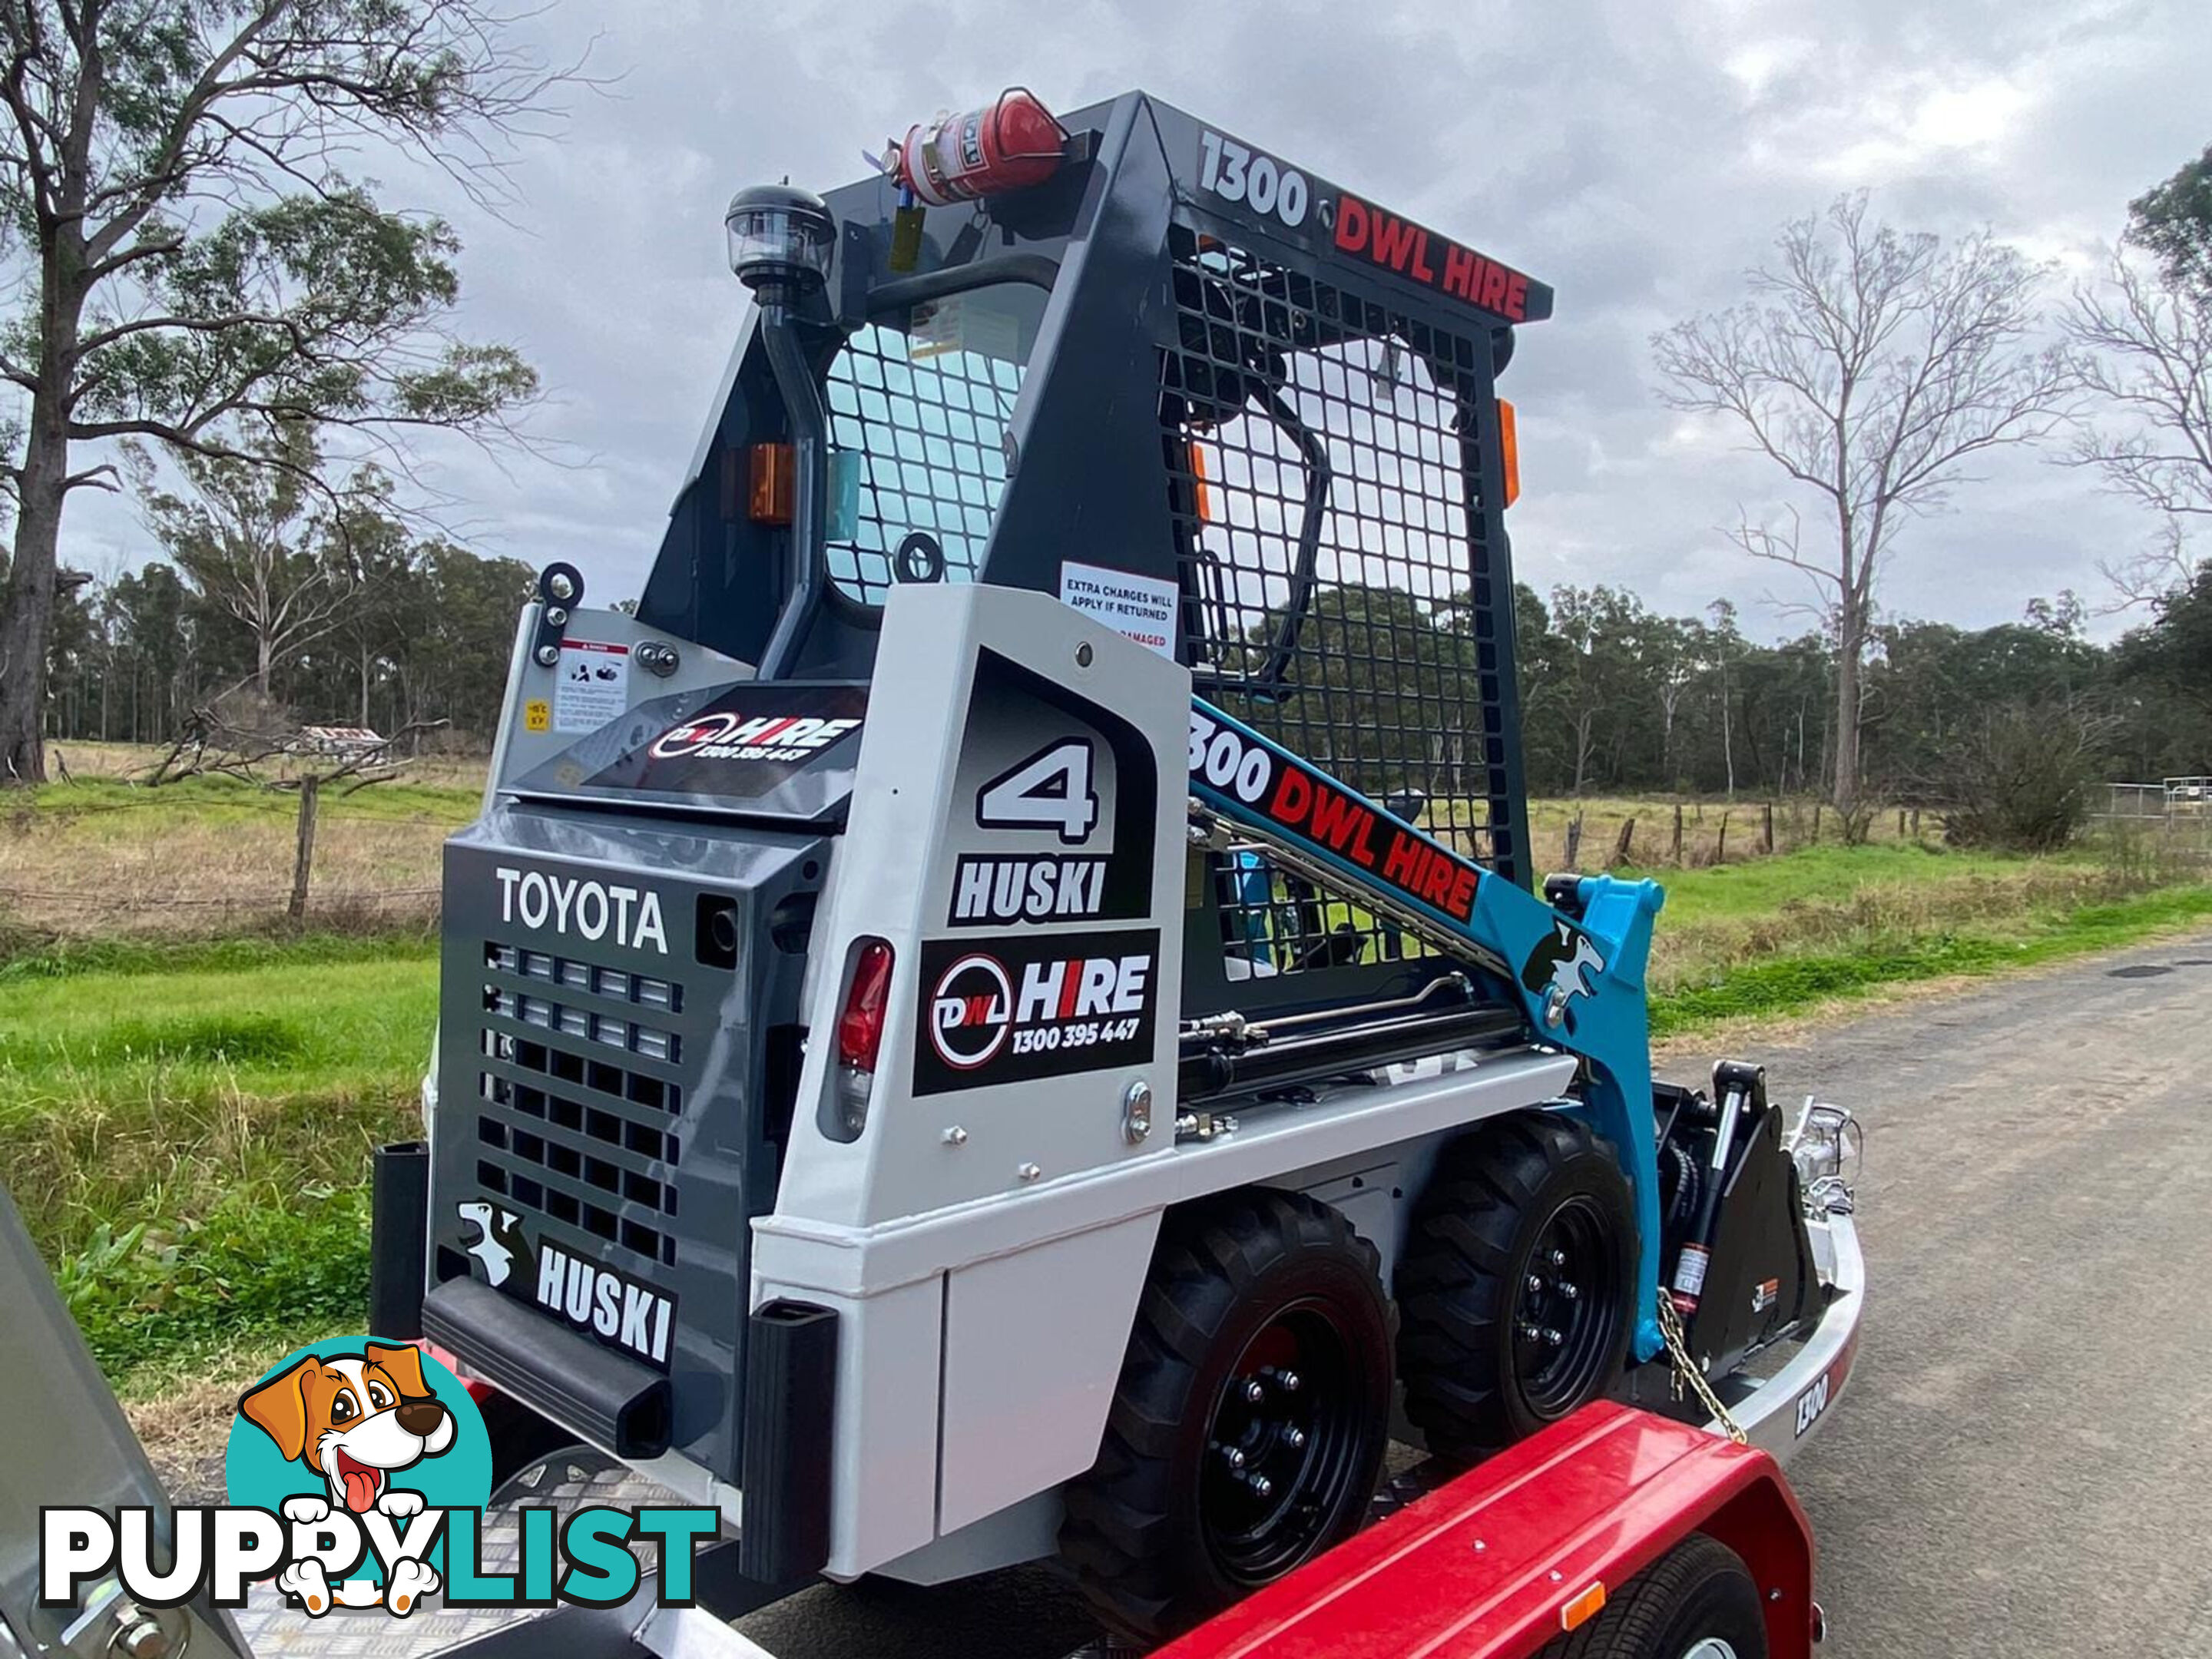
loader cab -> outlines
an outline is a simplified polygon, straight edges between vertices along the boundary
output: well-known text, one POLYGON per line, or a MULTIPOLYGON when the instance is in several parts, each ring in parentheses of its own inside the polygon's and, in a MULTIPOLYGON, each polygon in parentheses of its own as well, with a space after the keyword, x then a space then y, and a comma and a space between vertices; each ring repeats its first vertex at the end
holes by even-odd
MULTIPOLYGON (((817 594, 793 598, 792 423, 758 309, 747 322, 641 603, 641 620, 756 663, 794 603, 806 609, 787 672, 801 678, 867 678, 882 600, 896 584, 981 582, 1054 592, 1188 667, 1195 693, 1525 887, 1530 883, 1512 630, 1512 571, 1503 515, 1512 489, 1510 420, 1495 392, 1518 325, 1549 315, 1551 292, 1520 272, 1139 94, 1069 115, 1060 161, 1040 183, 974 200, 907 208, 888 177, 851 185, 824 198, 837 231, 827 278, 787 320, 819 382, 824 425, 817 594)), ((1442 966, 1390 921, 1249 847, 1193 855, 1184 1009, 1315 1006, 1417 991, 1442 966)))

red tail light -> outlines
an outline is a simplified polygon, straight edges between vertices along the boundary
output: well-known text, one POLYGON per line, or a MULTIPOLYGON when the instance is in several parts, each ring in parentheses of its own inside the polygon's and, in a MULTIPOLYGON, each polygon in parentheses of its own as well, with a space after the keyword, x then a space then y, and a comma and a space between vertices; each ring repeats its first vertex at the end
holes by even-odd
POLYGON ((837 1024, 838 1058, 845 1066, 872 1073, 875 1069, 883 1032, 894 962, 894 951, 888 942, 873 938, 861 944, 846 1000, 837 1024))

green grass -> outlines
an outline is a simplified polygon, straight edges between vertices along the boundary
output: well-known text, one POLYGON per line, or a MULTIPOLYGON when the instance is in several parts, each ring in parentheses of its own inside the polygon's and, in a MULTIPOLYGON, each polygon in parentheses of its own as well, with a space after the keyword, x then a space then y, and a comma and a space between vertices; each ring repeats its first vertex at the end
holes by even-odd
POLYGON ((1885 987, 1944 976, 1985 975, 2123 945, 2161 930, 2212 918, 2212 884, 2153 891, 2115 902, 2021 917, 2012 926, 1899 939, 1859 951, 1793 953, 1736 967, 1707 983, 1682 985, 1652 998, 1651 1021, 1655 1036, 1676 1035, 1724 1019, 1786 1013, 1832 999, 1861 995, 1885 987))
POLYGON ((157 972, 73 970, 46 977, 18 976, 0 1002, 0 1167, 100 1364, 118 1382, 245 1340, 309 1337, 357 1325, 366 1300, 367 1169, 373 1146, 408 1133, 434 1016, 434 957, 423 947, 368 956, 346 940, 350 959, 317 959, 315 949, 260 952, 264 961, 157 972))
MULTIPOLYGON (((358 1326, 367 1298, 368 1164, 374 1145, 414 1133, 416 1095, 435 1014, 435 953, 433 941, 314 935, 279 940, 100 940, 56 947, 0 965, 0 1167, 102 1365, 125 1391, 143 1395, 194 1370, 358 1326)), ((1824 847, 1747 864, 1660 872, 1668 889, 1651 969, 1654 1032, 1676 1036, 1730 1018, 1776 1015, 1918 979, 1996 971, 2124 944, 2158 930, 2212 919, 2212 884, 2173 884, 2171 872, 2118 867, 2093 859, 2017 860, 1893 846, 1824 847)))
MULTIPOLYGON (((154 788, 114 778, 82 778, 71 784, 52 783, 9 794, 7 804, 39 813, 69 815, 89 835, 108 825, 117 835, 128 834, 131 817, 143 812, 218 825, 247 823, 269 815, 289 818, 295 811, 295 797, 288 792, 266 790, 239 779, 215 775, 190 778, 154 788)), ((321 796, 319 811, 328 817, 390 822, 429 817, 460 823, 473 817, 482 802, 482 788, 453 785, 392 781, 346 793, 344 783, 333 786, 321 796)))
POLYGON ((1908 843, 1850 847, 1823 845, 1778 856, 1691 870, 1654 868, 1621 872, 1624 876, 1649 876, 1662 884, 1668 896, 1658 923, 1661 933, 1723 921, 1771 915, 1792 902, 1828 899, 1872 885, 1913 886, 1975 877, 2005 878, 2032 866, 2029 861, 1992 854, 1974 854, 1908 843))

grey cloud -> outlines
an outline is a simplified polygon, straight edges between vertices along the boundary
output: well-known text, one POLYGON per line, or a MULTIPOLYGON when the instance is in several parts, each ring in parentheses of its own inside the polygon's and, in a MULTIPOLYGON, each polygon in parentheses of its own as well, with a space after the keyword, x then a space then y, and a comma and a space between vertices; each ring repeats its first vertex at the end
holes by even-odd
MULTIPOLYGON (((465 500, 478 546, 534 560, 574 559, 604 597, 635 591, 722 364, 741 295, 723 266, 720 213, 733 187, 763 176, 842 183, 893 129, 1022 82, 1064 108, 1139 86, 1529 269, 1557 286, 1559 314, 1524 337, 1508 386, 1522 410, 1527 492, 1512 518, 1521 574, 1536 583, 1610 581, 1677 612, 1729 595, 1759 633, 1797 627, 1760 599, 1802 598, 1791 574, 1745 560, 1715 528, 1778 501, 1774 478, 1715 433, 1688 441, 1653 396, 1647 337, 1686 312, 1730 303, 1779 222, 1863 182, 1893 222, 1952 234, 1986 223, 2038 252, 2081 258, 2118 229, 2127 200, 2211 139, 2200 88, 2212 82, 2212 39, 2197 5, 2155 0, 1820 4, 1587 0, 1520 7, 1362 0, 1251 7, 1085 0, 1055 9, 971 0, 900 6, 809 0, 771 9, 695 0, 603 10, 571 1, 530 24, 557 58, 603 30, 594 63, 623 76, 609 96, 579 95, 561 138, 520 153, 513 226, 484 219, 422 169, 378 165, 392 196, 447 213, 463 231, 465 328, 519 344, 544 372, 550 399, 536 424, 554 455, 491 463, 465 445, 434 452, 435 482, 465 500)), ((1978 625, 2013 618, 2030 594, 2095 586, 2094 558, 2138 544, 2153 527, 2077 473, 2009 455, 1902 543, 1883 596, 1890 608, 1978 625)), ((136 559, 145 544, 125 502, 80 497, 68 530, 70 557, 98 566, 136 559)))

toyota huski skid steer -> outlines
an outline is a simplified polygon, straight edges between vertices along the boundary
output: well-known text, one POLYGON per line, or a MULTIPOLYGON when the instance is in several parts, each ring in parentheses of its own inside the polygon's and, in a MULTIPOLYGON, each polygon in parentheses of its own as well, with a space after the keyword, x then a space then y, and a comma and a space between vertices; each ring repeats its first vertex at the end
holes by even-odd
POLYGON ((521 623, 483 814, 447 851, 441 1048, 425 1091, 428 1139, 380 1154, 374 1320, 381 1335, 421 1335, 513 1401, 518 1419, 595 1443, 726 1516, 752 1579, 951 1578, 1057 1554, 1117 1629, 1146 1638, 1182 1628, 1340 1540, 1366 1516, 1393 1433, 1461 1468, 1606 1395, 1734 1428, 1781 1452, 1819 1419, 1848 1371, 1860 1293, 1841 1114, 1809 1109, 1788 1133, 1756 1067, 1722 1066, 1711 1097, 1653 1082, 1642 975, 1661 890, 1650 883, 1556 876, 1531 891, 1504 511, 1516 488, 1513 420, 1494 383, 1553 292, 1517 270, 1139 94, 1058 120, 1022 92, 892 142, 881 174, 817 198, 786 185, 741 191, 728 218, 732 264, 753 301, 635 615, 586 607, 579 574, 552 566, 521 623))

